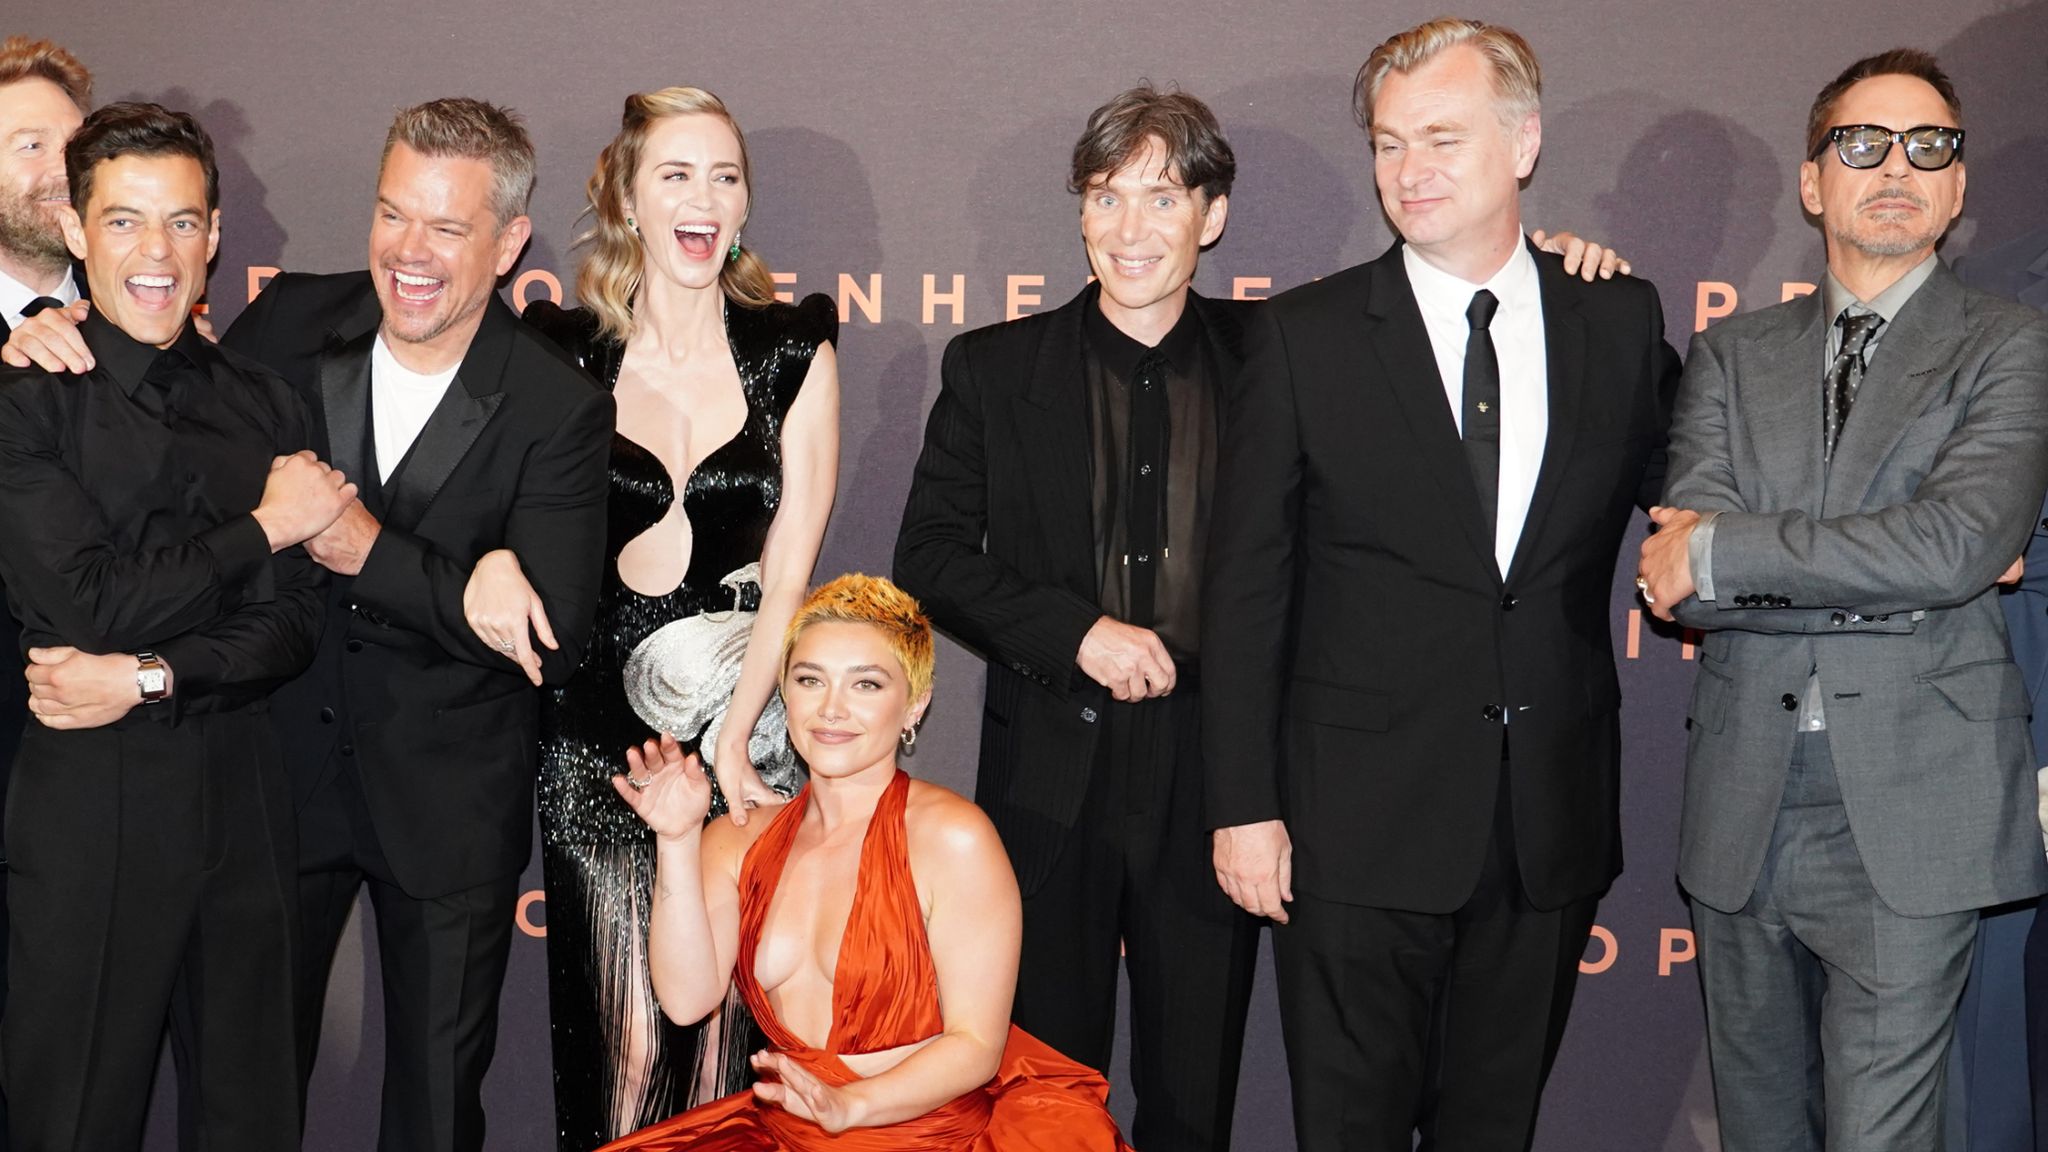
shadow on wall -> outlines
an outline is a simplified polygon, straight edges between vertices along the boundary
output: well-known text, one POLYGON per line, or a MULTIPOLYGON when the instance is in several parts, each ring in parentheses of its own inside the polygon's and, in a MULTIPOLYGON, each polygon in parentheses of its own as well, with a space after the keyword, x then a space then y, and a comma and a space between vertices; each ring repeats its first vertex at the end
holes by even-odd
MULTIPOLYGON (((839 482, 834 511, 816 570, 819 582, 846 570, 888 574, 895 533, 920 438, 931 359, 925 332, 917 325, 920 283, 897 268, 881 279, 881 292, 870 291, 885 265, 878 208, 866 167, 850 145, 834 137, 806 128, 781 127, 754 131, 748 141, 757 192, 748 227, 749 239, 776 272, 795 273, 797 297, 820 291, 839 302, 842 274, 879 314, 879 322, 869 319, 861 300, 849 295, 837 348, 841 393, 839 482)), ((943 338, 947 330, 935 327, 932 339, 943 338)))
POLYGON ((1779 294, 1750 283, 1775 240, 1776 222, 1785 199, 1796 195, 1793 172, 1782 169, 1776 150, 1764 139, 1731 119, 1643 92, 1617 92, 1546 114, 1543 163, 1525 200, 1525 225, 1575 231, 1615 247, 1632 260, 1636 275, 1652 280, 1661 289, 1669 338, 1682 352, 1692 331, 1697 281, 1714 280, 1734 284, 1743 295, 1745 308, 1777 303, 1779 294), (1634 140, 1625 153, 1616 153, 1614 141, 1634 140))
POLYGON ((1250 289, 1253 295, 1271 295, 1377 255, 1392 236, 1376 209, 1368 155, 1361 132, 1348 120, 1348 78, 1300 75, 1228 90, 1214 105, 1239 164, 1226 235, 1207 256, 1197 286, 1207 294, 1229 296, 1236 276, 1270 278, 1271 287, 1250 289))
POLYGON ((220 180, 221 242, 210 274, 207 303, 216 331, 223 331, 249 302, 245 270, 250 265, 277 265, 288 238, 284 228, 266 204, 267 188, 251 168, 243 152, 253 130, 241 105, 221 98, 203 105, 191 91, 175 86, 158 94, 128 93, 121 100, 157 102, 168 109, 192 113, 213 140, 220 180))
POLYGON ((1943 250, 1952 257, 1968 250, 1982 250, 2048 224, 2048 204, 2043 204, 2040 158, 2048 147, 2048 133, 2041 128, 2040 111, 2048 102, 2048 5, 2037 1, 1980 19, 1934 50, 1957 88, 1968 138, 1965 153, 1968 177, 1964 217, 1953 234, 1955 251, 1943 250))

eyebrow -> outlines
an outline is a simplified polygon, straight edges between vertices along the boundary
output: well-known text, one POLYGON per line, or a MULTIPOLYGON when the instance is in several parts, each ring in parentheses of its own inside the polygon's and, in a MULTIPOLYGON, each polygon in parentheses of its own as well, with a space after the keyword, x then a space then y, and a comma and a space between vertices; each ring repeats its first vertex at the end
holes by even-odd
MULTIPOLYGON (((430 218, 424 221, 430 225, 446 225, 469 229, 475 227, 471 221, 459 218, 445 216, 430 218)), ((380 194, 377 198, 378 204, 402 216, 406 215, 403 209, 380 194)))
MULTIPOLYGON (((101 218, 116 214, 148 215, 142 208, 116 204, 104 206, 96 215, 101 218)), ((189 217, 199 217, 204 215, 204 210, 196 207, 186 207, 167 213, 165 219, 179 219, 189 217)))
MULTIPOLYGON (((885 666, 873 664, 852 665, 845 670, 851 673, 870 673, 877 674, 889 678, 891 674, 885 666)), ((798 661, 790 664, 790 670, 806 669, 817 672, 823 673, 827 671, 822 665, 812 661, 798 661)))
MULTIPOLYGON (((657 167, 667 167, 694 168, 698 166, 695 162, 671 159, 660 162, 657 167)), ((721 160, 712 163, 709 167, 713 170, 724 168, 737 170, 741 167, 736 161, 726 160, 721 160)))

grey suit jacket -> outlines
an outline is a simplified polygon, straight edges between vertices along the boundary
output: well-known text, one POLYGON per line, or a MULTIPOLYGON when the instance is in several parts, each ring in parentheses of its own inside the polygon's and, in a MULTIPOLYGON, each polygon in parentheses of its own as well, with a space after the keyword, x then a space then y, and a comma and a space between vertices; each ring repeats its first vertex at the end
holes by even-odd
POLYGON ((1680 623, 1705 631, 1692 701, 1679 876, 1694 899, 1730 912, 1751 896, 1781 800, 1800 694, 1817 667, 1847 816, 1873 886, 1900 915, 1935 915, 2035 896, 2048 888, 2037 826, 2026 686, 2012 659, 1994 582, 2026 545, 2048 484, 2048 320, 2020 305, 1969 289, 1940 267, 1898 313, 1873 359, 1831 466, 1823 466, 1821 385, 1826 329, 1820 293, 1728 320, 1694 338, 1673 420, 1666 505, 1720 513, 1713 544, 1714 603, 1689 598, 1675 609, 1680 623))

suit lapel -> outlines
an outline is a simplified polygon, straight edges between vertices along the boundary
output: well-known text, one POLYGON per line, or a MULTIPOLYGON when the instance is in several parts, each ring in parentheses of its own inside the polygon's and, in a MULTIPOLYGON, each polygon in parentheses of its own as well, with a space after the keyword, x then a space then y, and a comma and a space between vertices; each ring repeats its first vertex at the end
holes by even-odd
POLYGON ((400 528, 414 527, 503 402, 503 379, 510 359, 517 320, 495 292, 486 304, 483 320, 458 369, 457 374, 413 444, 404 466, 385 495, 387 521, 400 528))
POLYGON ((1500 579, 1490 525, 1484 524, 1476 488, 1426 328, 1402 264, 1401 246, 1397 243, 1372 265, 1361 341, 1402 410, 1419 463, 1445 497, 1446 514, 1456 523, 1488 572, 1500 579))
POLYGON ((1547 432, 1537 479, 1508 572, 1510 583, 1526 565, 1541 531, 1546 514, 1568 468, 1579 427, 1585 388, 1587 326, 1579 308, 1584 296, 1557 262, 1536 256, 1545 334, 1546 358, 1547 432))
POLYGON ((348 340, 330 331, 329 344, 319 360, 319 380, 322 409, 327 436, 327 459, 332 466, 357 481, 359 488, 367 489, 372 481, 365 473, 366 463, 363 451, 370 396, 371 353, 377 333, 374 327, 348 340))
POLYGON ((2025 270, 2024 282, 2017 291, 2017 299, 2021 302, 2048 311, 2048 248, 2044 250, 2025 270))
POLYGON ((1832 517, 1858 511, 1874 478, 1908 423, 1927 408, 1927 392, 1948 378, 1939 369, 1954 363, 1959 348, 1967 338, 1961 284, 1945 266, 1938 266, 1883 332, 1842 432, 1829 473, 1822 516, 1832 517))
POLYGON ((1753 375, 1730 372, 1737 394, 1734 409, 1741 411, 1764 478, 1783 506, 1818 515, 1827 483, 1823 452, 1823 395, 1825 335, 1822 294, 1817 290, 1786 311, 1779 324, 1760 338, 1753 353, 1758 369, 1753 375))
POLYGON ((1040 523, 1063 570, 1091 585, 1094 551, 1088 435, 1091 424, 1087 403, 1082 328, 1086 307, 1092 307, 1097 288, 1092 285, 1051 315, 1024 393, 1015 400, 1013 409, 1040 523))

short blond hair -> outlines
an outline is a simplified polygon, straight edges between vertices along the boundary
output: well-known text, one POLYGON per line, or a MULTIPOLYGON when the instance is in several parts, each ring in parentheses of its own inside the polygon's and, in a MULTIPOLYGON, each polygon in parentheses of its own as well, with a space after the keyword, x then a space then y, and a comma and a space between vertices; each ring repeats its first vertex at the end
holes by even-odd
POLYGON ((1395 72, 1409 73, 1455 45, 1470 44, 1489 62, 1496 106, 1504 123, 1512 125, 1541 110, 1541 69, 1526 39, 1509 27, 1468 19, 1446 17, 1433 20, 1397 34, 1377 46, 1359 70, 1354 86, 1354 117, 1363 129, 1371 133, 1373 105, 1387 76, 1395 72))
POLYGON ((0 86, 30 79, 42 79, 56 84, 82 113, 90 112, 92 89, 92 75, 73 54, 49 40, 33 40, 25 35, 13 35, 0 42, 0 86))
POLYGON ((935 656, 932 626, 915 598, 885 578, 853 573, 838 577, 815 590, 798 609, 784 633, 780 665, 782 674, 786 676, 792 652, 801 634, 812 625, 822 623, 854 623, 877 627, 903 670, 913 704, 933 686, 935 656))

